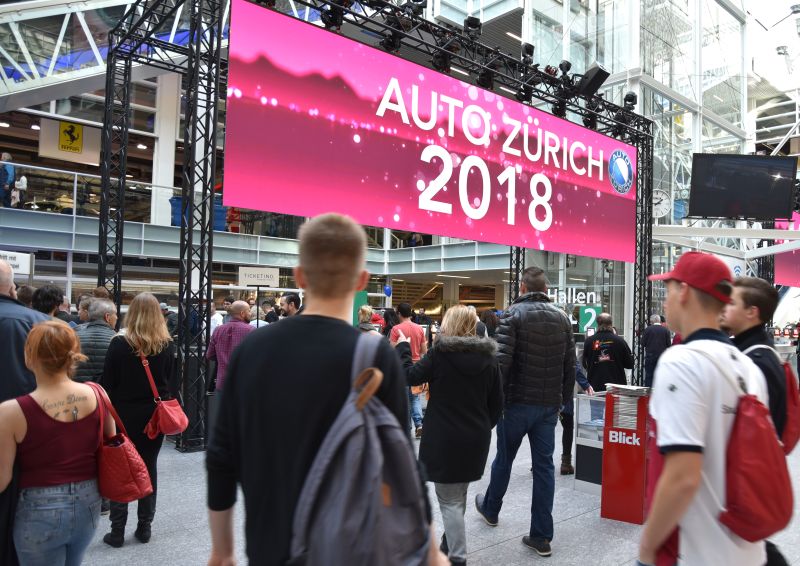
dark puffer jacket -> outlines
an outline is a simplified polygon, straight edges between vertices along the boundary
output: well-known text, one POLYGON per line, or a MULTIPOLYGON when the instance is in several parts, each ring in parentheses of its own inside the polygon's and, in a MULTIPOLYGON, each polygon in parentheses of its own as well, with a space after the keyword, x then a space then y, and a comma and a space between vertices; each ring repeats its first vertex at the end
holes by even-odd
POLYGON ((75 381, 83 382, 90 381, 99 382, 102 376, 107 352, 110 343, 116 334, 110 326, 103 321, 97 320, 80 326, 75 330, 80 340, 81 352, 88 357, 87 361, 79 364, 74 377, 75 381))
POLYGON ((419 460, 424 463, 430 481, 442 483, 456 483, 476 481, 482 477, 490 448, 491 431, 499 419, 502 409, 502 393, 496 356, 496 342, 487 338, 441 336, 419 362, 412 365, 409 343, 402 342, 397 345, 397 350, 408 373, 408 385, 430 384, 430 398, 424 421, 424 430, 419 451, 419 460))
POLYGON ((518 297, 501 317, 495 338, 499 345, 498 355, 506 403, 558 407, 563 404, 563 399, 571 398, 574 386, 576 357, 574 337, 570 320, 565 313, 553 305, 545 293, 533 292, 518 297))

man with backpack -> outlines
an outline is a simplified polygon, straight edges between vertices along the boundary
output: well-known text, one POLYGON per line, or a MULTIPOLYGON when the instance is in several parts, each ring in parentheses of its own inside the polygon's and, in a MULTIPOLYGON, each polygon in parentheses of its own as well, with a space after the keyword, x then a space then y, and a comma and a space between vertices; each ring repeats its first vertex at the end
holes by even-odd
POLYGON ((417 543, 426 554, 419 564, 435 564, 441 557, 430 544, 430 512, 404 426, 407 416, 405 376, 398 357, 387 340, 360 333, 352 324, 352 311, 355 293, 366 286, 370 275, 365 269, 366 237, 362 228, 344 216, 327 214, 306 222, 300 230, 299 265, 293 272, 299 287, 305 289, 306 308, 303 316, 293 316, 247 336, 231 357, 216 422, 207 452, 209 518, 212 536, 211 566, 234 564, 233 511, 239 484, 245 497, 247 554, 251 564, 280 565, 289 563, 367 565, 365 558, 342 559, 333 557, 374 545, 365 552, 381 557, 372 564, 397 564, 385 555, 402 556, 408 544, 417 543), (329 451, 336 439, 346 448, 353 446, 336 436, 355 421, 364 424, 347 438, 363 439, 366 428, 379 437, 387 432, 395 434, 395 452, 387 455, 387 444, 364 443, 364 452, 329 451), (325 492, 336 479, 363 478, 364 469, 384 461, 405 473, 406 491, 387 484, 385 466, 377 475, 377 490, 373 476, 360 483, 336 484, 340 491, 338 499, 325 492), (366 407, 352 403, 353 376, 363 364, 382 371, 382 381, 373 373, 363 392, 380 383, 366 407), (413 522, 402 525, 409 536, 404 541, 381 536, 391 524, 381 512, 392 506, 401 508, 413 522), (295 562, 298 541, 310 546, 308 562, 295 562), (319 521, 315 515, 335 513, 349 518, 343 521, 319 521), (299 532, 298 516, 316 527, 313 532, 299 532), (370 354, 365 356, 359 335, 373 340, 370 354), (331 456, 323 478, 317 455, 331 456), (364 508, 374 511, 376 502, 383 505, 370 520, 365 519, 364 508), (332 556, 326 561, 318 555, 328 549, 332 556), (350 422, 339 418, 350 408, 350 422))
MULTIPOLYGON (((782 362, 774 347, 773 337, 766 330, 765 325, 771 321, 779 301, 779 296, 776 288, 763 279, 750 277, 741 277, 734 282, 731 301, 724 309, 721 324, 723 329, 733 335, 733 343, 758 366, 765 378, 769 396, 769 409, 778 436, 782 438, 787 417, 787 398, 786 376, 782 362)), ((789 564, 774 544, 768 541, 766 547, 768 560, 766 566, 780 566, 789 564)))
POLYGON ((726 469, 729 441, 743 400, 742 387, 762 403, 767 403, 768 397, 764 377, 752 361, 740 353, 719 327, 720 313, 731 300, 732 285, 730 270, 721 260, 709 254, 697 252, 685 252, 670 273, 650 276, 650 280, 664 280, 666 287, 665 312, 669 326, 684 337, 681 345, 666 350, 657 365, 649 410, 655 423, 657 446, 664 459, 640 543, 639 563, 653 566, 661 548, 678 526, 680 564, 690 566, 721 564, 728 566, 764 566, 766 556, 763 541, 750 542, 736 535, 720 522, 720 513, 729 501, 727 487, 731 470, 726 469))

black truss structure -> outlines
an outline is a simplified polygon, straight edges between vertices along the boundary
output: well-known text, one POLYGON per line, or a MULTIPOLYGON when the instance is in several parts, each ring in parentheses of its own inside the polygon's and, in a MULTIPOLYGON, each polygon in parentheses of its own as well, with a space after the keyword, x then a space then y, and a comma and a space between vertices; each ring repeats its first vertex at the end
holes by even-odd
POLYGON ((222 59, 223 19, 226 0, 136 0, 109 35, 109 51, 107 56, 106 105, 102 137, 102 180, 98 272, 98 284, 110 290, 119 311, 121 303, 125 181, 126 177, 128 132, 130 127, 131 68, 134 63, 152 66, 182 75, 185 92, 185 113, 179 279, 178 381, 184 409, 189 418, 189 428, 177 438, 176 447, 183 452, 205 449, 207 436, 206 405, 206 388, 208 368, 205 353, 210 337, 211 268, 212 264, 217 123, 217 109, 221 81, 225 81, 227 65, 222 59), (158 38, 166 31, 164 27, 180 10, 189 14, 189 42, 184 47, 158 38))

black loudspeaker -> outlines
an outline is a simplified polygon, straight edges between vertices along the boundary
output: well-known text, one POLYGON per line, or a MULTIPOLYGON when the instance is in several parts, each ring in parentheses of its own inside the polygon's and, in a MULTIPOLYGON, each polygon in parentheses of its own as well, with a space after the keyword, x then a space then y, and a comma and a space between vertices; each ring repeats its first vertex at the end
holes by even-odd
POLYGON ((590 97, 597 93, 600 88, 610 75, 608 71, 595 62, 580 79, 576 87, 577 94, 581 96, 590 97))

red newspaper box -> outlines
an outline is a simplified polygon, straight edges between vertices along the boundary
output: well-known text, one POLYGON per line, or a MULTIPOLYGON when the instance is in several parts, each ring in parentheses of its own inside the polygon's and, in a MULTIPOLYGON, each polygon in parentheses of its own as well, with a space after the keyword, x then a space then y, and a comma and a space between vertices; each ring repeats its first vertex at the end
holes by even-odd
POLYGON ((609 384, 609 391, 606 397, 606 406, 603 449, 601 506, 601 517, 637 524, 643 524, 645 519, 645 501, 648 419, 648 389, 641 387, 614 387, 609 384))

